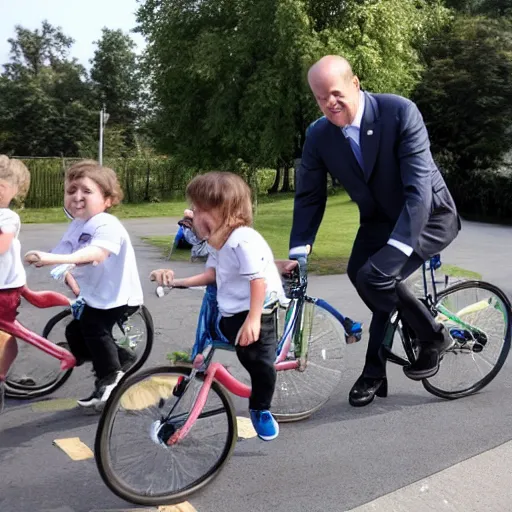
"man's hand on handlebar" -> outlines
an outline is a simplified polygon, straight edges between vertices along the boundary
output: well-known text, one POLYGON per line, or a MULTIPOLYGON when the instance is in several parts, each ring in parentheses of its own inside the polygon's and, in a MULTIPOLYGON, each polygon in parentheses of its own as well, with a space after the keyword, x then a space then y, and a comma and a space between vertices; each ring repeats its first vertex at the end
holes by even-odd
POLYGON ((290 275, 294 272, 298 265, 298 261, 297 260, 293 260, 287 259, 289 260, 275 260, 275 263, 277 267, 280 274, 286 276, 290 275))
POLYGON ((311 251, 311 246, 306 244, 304 254, 297 255, 293 255, 290 259, 286 260, 276 260, 275 262, 278 269, 281 274, 285 276, 288 276, 294 272, 297 268, 301 259, 306 260, 311 251))

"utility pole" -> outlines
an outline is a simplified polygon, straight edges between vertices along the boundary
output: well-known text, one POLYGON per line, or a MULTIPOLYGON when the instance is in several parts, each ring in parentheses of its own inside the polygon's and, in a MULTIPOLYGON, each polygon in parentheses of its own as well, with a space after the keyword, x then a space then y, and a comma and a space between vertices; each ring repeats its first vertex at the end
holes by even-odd
POLYGON ((110 114, 106 113, 106 108, 104 103, 100 113, 100 121, 99 144, 99 164, 102 165, 103 161, 103 155, 104 135, 104 129, 107 122, 110 114))

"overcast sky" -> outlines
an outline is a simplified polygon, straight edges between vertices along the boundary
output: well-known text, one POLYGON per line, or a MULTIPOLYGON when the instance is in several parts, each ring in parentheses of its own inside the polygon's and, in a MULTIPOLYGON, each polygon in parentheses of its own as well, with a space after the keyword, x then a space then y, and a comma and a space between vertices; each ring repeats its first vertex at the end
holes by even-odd
MULTIPOLYGON (((121 29, 126 33, 135 27, 135 13, 139 3, 135 0, 0 0, 0 64, 8 63, 10 46, 6 40, 14 35, 14 27, 19 24, 26 28, 33 30, 41 27, 41 22, 46 18, 53 26, 60 26, 65 34, 73 38, 75 42, 70 51, 70 55, 77 58, 85 67, 90 68, 89 59, 93 58, 94 48, 93 42, 100 38, 102 28, 121 29)), ((144 47, 144 39, 138 34, 129 34, 136 43, 139 51, 144 47)))

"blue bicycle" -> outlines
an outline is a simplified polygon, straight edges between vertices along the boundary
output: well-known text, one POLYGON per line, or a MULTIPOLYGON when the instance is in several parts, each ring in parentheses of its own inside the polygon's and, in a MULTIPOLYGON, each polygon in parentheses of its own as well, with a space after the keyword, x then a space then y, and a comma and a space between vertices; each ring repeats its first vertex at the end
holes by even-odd
MULTIPOLYGON (((285 280, 286 295, 289 299, 285 304, 277 302, 267 305, 267 313, 276 315, 276 336, 279 341, 276 353, 277 382, 272 404, 272 412, 279 422, 296 421, 307 418, 321 407, 339 386, 344 374, 346 345, 359 341, 362 336, 362 324, 346 317, 324 300, 307 295, 307 260, 299 260, 296 268, 285 280)), ((214 349, 235 350, 219 331, 217 323, 218 315, 215 286, 208 286, 202 304, 195 341, 190 358, 192 362, 198 354, 202 354, 211 345, 214 349)), ((248 378, 241 367, 229 368, 242 382, 249 383, 248 378)))

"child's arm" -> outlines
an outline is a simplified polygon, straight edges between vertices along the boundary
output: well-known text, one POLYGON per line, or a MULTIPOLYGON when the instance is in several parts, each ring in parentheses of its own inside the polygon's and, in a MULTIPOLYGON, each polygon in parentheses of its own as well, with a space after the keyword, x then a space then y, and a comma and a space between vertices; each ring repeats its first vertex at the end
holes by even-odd
POLYGON ((77 282, 73 276, 70 272, 66 272, 64 279, 65 282, 67 286, 71 289, 74 294, 77 298, 80 294, 80 288, 77 282))
POLYGON ((83 264, 98 264, 104 261, 110 254, 109 250, 96 246, 91 245, 70 254, 57 254, 40 251, 30 251, 25 254, 25 261, 39 267, 47 265, 68 264, 74 264, 78 265, 83 264))
POLYGON ((245 321, 241 328, 237 337, 239 346, 246 346, 258 340, 260 336, 261 322, 261 318, 266 292, 266 283, 264 278, 257 278, 250 281, 250 309, 245 321))
POLYGON ((214 283, 216 278, 215 268, 211 267, 207 267, 203 273, 186 278, 178 279, 174 279, 174 272, 169 269, 160 269, 152 271, 150 275, 150 281, 156 281, 160 286, 179 287, 185 287, 204 286, 214 283))
POLYGON ((0 231, 0 255, 2 255, 6 253, 9 249, 15 236, 15 232, 4 232, 0 231))

